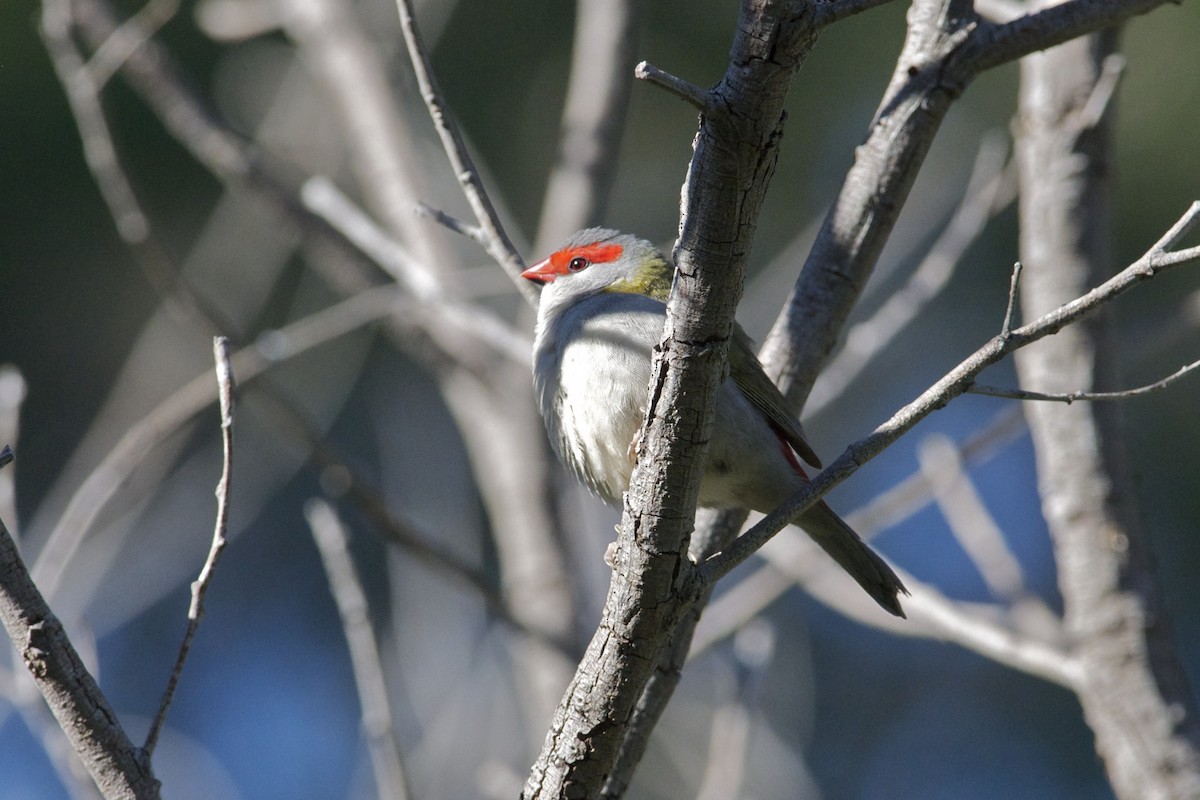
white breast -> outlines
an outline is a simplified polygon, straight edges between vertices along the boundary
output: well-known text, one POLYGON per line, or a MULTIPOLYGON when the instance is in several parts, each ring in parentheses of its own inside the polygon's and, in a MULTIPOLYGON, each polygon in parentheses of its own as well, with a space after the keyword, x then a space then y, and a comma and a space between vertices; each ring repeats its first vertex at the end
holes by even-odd
POLYGON ((584 299, 550 319, 540 319, 535 344, 535 390, 554 446, 559 456, 582 481, 610 502, 617 502, 627 488, 635 457, 631 445, 643 420, 648 390, 651 349, 660 339, 665 318, 663 303, 638 295, 607 293, 584 299))

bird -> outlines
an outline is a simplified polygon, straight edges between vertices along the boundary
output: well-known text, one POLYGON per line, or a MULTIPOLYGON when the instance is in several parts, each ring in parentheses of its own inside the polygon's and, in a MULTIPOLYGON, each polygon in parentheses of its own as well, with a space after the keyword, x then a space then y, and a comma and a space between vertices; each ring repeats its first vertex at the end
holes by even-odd
MULTIPOLYGON (((522 271, 521 277, 542 286, 533 346, 534 393, 554 451, 574 475, 608 503, 617 504, 628 487, 636 460, 637 440, 645 416, 653 350, 662 338, 674 267, 661 251, 647 240, 606 228, 587 228, 572 235, 548 257, 522 271)), ((729 374, 718 389, 706 465, 699 488, 698 505, 710 508, 739 508, 768 514, 809 481, 799 459, 819 469, 821 463, 783 397, 757 360, 750 337, 736 323, 728 351, 729 374)), ((799 517, 797 524, 887 612, 904 618, 898 595, 909 593, 892 569, 822 500, 799 517)))

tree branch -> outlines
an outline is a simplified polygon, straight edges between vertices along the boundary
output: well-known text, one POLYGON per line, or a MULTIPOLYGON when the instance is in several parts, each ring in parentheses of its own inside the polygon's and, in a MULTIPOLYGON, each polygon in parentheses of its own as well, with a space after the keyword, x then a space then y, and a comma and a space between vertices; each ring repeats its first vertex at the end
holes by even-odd
POLYGON ((789 299, 763 347, 761 358, 795 408, 802 407, 866 282, 902 208, 931 143, 951 104, 980 72, 1098 28, 1113 25, 1163 4, 1165 0, 1072 0, 1000 25, 979 20, 966 0, 914 0, 906 40, 888 88, 864 143, 855 150, 855 160, 828 214, 789 299))
POLYGON ((8 530, 0 519, 0 619, 43 695, 53 714, 105 798, 135 798, 139 800, 156 800, 159 796, 159 784, 153 773, 148 759, 129 739, 100 689, 71 644, 60 622, 49 608, 25 567, 8 530))
POLYGON ((964 255, 994 217, 1012 204, 1016 196, 1015 166, 1005 158, 1006 140, 992 135, 982 142, 964 195, 950 220, 903 286, 895 292, 867 319, 850 327, 845 336, 844 344, 820 375, 805 408, 807 416, 814 416, 838 399, 884 347, 895 339, 946 286, 960 265, 964 255))
MULTIPOLYGON (((181 387, 126 432, 76 490, 47 539, 33 567, 34 576, 43 590, 53 593, 65 570, 99 513, 152 449, 218 398, 210 377, 206 372, 181 387)), ((263 337, 257 344, 239 350, 231 359, 244 385, 279 362, 394 313, 397 293, 389 286, 358 295, 263 337)))
POLYGON ((680 618, 697 601, 687 549, 715 393, 723 377, 725 357, 759 209, 774 167, 785 95, 791 79, 816 38, 807 17, 785 3, 744 3, 728 69, 701 124, 687 178, 680 240, 675 252, 677 269, 662 342, 654 358, 647 414, 618 540, 614 573, 604 617, 556 713, 554 723, 524 789, 525 799, 598 795, 616 760, 633 712, 680 618))
POLYGON ((534 252, 548 252, 573 231, 602 223, 612 186, 633 82, 632 74, 638 40, 636 0, 581 0, 577 2, 572 60, 562 117, 558 156, 546 184, 534 252))
POLYGON ((406 46, 422 96, 454 172, 485 236, 487 253, 510 275, 521 294, 532 305, 536 305, 537 293, 532 284, 519 278, 525 264, 506 234, 454 121, 445 108, 445 102, 429 65, 429 59, 416 26, 411 0, 396 0, 406 46))
MULTIPOLYGON (((1200 718, 1158 588, 1151 549, 1136 508, 1136 483, 1129 471, 1120 404, 1025 404, 1035 451, 1039 493, 1055 553, 1067 639, 1082 670, 1074 687, 1115 795, 1123 800, 1200 796, 1200 718)), ((1021 173, 1020 256, 1029 268, 1021 288, 1022 312, 1029 317, 1043 312, 1110 273, 1107 180, 1110 136, 1107 115, 1095 113, 1093 98, 1111 92, 1111 52, 1116 48, 1116 30, 1109 30, 1027 58, 1022 62, 1017 151, 1021 173)), ((1100 314, 1017 356, 1017 370, 1023 386, 1076 389, 1103 395, 1115 384, 1117 350, 1107 315, 1100 314)), ((1173 260, 1167 251, 1200 219, 1200 202, 1167 235, 1151 262, 1157 265, 1173 260)), ((1032 15, 1063 13, 1056 6, 1032 15)))
POLYGON ((1008 337, 996 336, 944 376, 919 397, 900 410, 868 436, 852 444, 832 463, 813 478, 809 485, 750 529, 728 548, 702 566, 699 576, 705 584, 720 578, 747 559, 778 531, 798 517, 828 491, 839 484, 922 420, 968 390, 980 372, 1016 350, 1058 331, 1087 314, 1096 310, 1138 284, 1182 263, 1162 258, 1200 219, 1200 201, 1197 201, 1149 251, 1115 276, 1092 290, 1012 332, 1008 337))
POLYGON ((157 712, 150 727, 143 749, 146 758, 150 758, 153 753, 203 614, 203 602, 217 563, 226 545, 232 472, 233 438, 234 376, 230 357, 228 340, 224 337, 216 337, 213 344, 216 367, 223 459, 222 473, 216 489, 217 513, 209 552, 198 577, 192 584, 187 627, 157 712))
POLYGON ((981 395, 1026 400, 1061 402, 1068 404, 1078 401, 1098 402, 1124 400, 1163 390, 1187 374, 1200 367, 1200 359, 1180 368, 1173 373, 1155 382, 1131 389, 1105 392, 1093 392, 1080 390, 1068 392, 1042 392, 1019 389, 1008 389, 975 384, 969 388, 968 392, 981 395))
POLYGON ((387 686, 379 651, 369 614, 367 599, 349 550, 348 534, 332 506, 323 501, 312 499, 305 506, 304 513, 321 556, 329 586, 339 611, 358 690, 363 729, 366 735, 378 797, 407 800, 411 795, 392 720, 387 686))
POLYGON ((709 92, 689 82, 658 68, 646 61, 642 61, 635 67, 635 76, 639 79, 649 82, 680 98, 702 112, 706 110, 709 99, 709 92))

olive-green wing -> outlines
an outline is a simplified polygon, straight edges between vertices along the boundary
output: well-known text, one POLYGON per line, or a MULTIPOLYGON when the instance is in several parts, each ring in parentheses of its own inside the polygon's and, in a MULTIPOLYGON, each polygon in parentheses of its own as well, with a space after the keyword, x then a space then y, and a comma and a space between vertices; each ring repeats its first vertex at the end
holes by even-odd
POLYGON ((800 424, 787 409, 786 402, 780 391, 765 373, 755 354, 752 340, 739 325, 735 325, 734 335, 730 344, 729 359, 731 374, 740 390, 786 440, 804 461, 818 468, 822 465, 820 460, 805 439, 800 424))

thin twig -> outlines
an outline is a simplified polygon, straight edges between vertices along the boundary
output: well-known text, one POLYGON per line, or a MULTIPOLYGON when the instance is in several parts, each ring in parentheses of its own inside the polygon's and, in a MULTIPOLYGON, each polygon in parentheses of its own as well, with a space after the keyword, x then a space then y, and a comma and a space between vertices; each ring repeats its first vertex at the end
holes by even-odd
POLYGON ((217 563, 226 545, 233 451, 233 413, 235 384, 228 340, 224 337, 214 337, 214 344, 223 456, 222 473, 216 489, 217 511, 210 551, 198 577, 191 585, 191 600, 188 612, 188 624, 156 715, 150 727, 143 749, 146 759, 152 756, 180 677, 203 614, 203 602, 217 563))
POLYGON ((348 535, 335 510, 325 501, 312 499, 305 505, 304 514, 321 556, 330 589, 337 605, 352 664, 378 797, 405 800, 411 795, 394 728, 380 652, 370 620, 368 602, 348 547, 348 535))
MULTIPOLYGON (((53 595, 69 563, 99 514, 129 477, 155 447, 206 408, 216 397, 215 388, 208 373, 204 373, 186 384, 161 402, 156 408, 125 433, 75 491, 33 565, 34 578, 47 594, 53 595)), ((394 287, 386 286, 350 298, 262 337, 258 343, 239 350, 231 359, 243 385, 275 365, 394 313, 398 293, 394 287)))
POLYGON ((1018 293, 1020 276, 1023 268, 1022 264, 1019 260, 1014 263, 1011 277, 1006 309, 1002 325, 1001 334, 1001 338, 1006 339, 1011 335, 1013 317, 1016 306, 1016 300, 1018 293))
POLYGON ((524 263, 505 232, 455 123, 446 110, 444 99, 433 75, 425 48, 416 26, 411 0, 396 0, 404 38, 421 94, 446 153, 466 197, 486 238, 485 250, 507 271, 523 296, 532 306, 537 304, 537 292, 528 282, 518 278, 524 267, 524 263))
POLYGON ((369 256, 394 279, 414 295, 421 303, 435 307, 437 313, 424 316, 428 334, 444 343, 466 338, 522 366, 529 366, 532 343, 528 336, 517 331, 506 320, 480 305, 463 302, 452 297, 445 291, 441 282, 432 278, 429 270, 417 262, 403 245, 384 230, 327 179, 318 177, 307 180, 301 191, 301 198, 307 208, 321 217, 369 256))
POLYGON ((1175 265, 1191 261, 1200 258, 1200 245, 1182 250, 1163 253, 1153 260, 1153 266, 1156 268, 1175 265))
POLYGON ((1047 393, 1018 389, 1011 389, 974 384, 967 389, 968 393, 1004 398, 1024 400, 1062 402, 1068 404, 1078 401, 1098 402, 1123 400, 1159 391, 1167 387, 1200 366, 1200 359, 1180 368, 1173 373, 1153 383, 1127 390, 1103 392, 1092 392, 1080 391, 1064 393, 1047 393))
POLYGON ((709 92, 683 79, 677 77, 658 68, 646 61, 642 61, 635 68, 635 77, 653 84, 681 98, 702 112, 707 108, 709 92))
POLYGON ((482 228, 455 217, 440 209, 435 208, 424 203, 418 203, 416 210, 419 215, 429 218, 456 233, 474 241, 483 247, 487 248, 487 238, 482 228))

